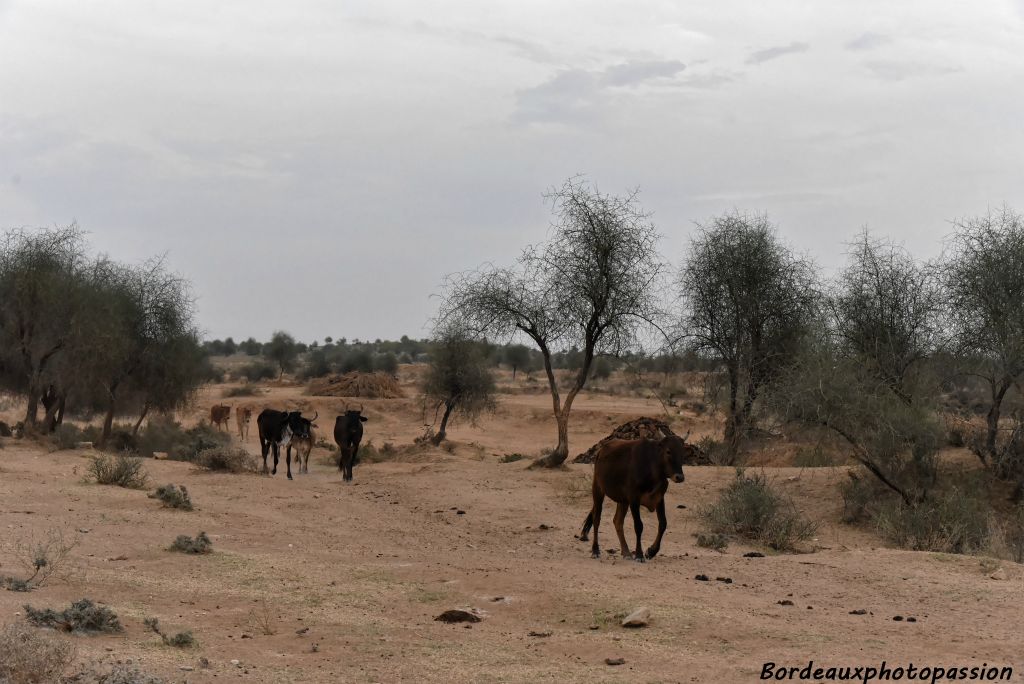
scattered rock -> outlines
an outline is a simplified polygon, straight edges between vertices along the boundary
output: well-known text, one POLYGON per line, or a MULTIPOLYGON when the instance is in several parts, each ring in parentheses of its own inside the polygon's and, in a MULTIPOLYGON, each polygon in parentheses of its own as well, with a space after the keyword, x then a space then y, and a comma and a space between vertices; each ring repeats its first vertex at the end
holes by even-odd
POLYGON ((466 511, 459 509, 461 510, 457 510, 456 513, 458 515, 465 515, 466 513, 466 511))
POLYGON ((783 606, 793 606, 794 602, 788 599, 784 599, 784 600, 777 601, 777 604, 783 606))
POLYGON ((153 452, 153 458, 157 460, 168 460, 168 452, 153 452))
POLYGON ((646 627, 649 623, 651 616, 651 611, 646 607, 640 607, 635 610, 622 621, 621 626, 629 628, 635 628, 646 627))
POLYGON ((1000 581, 1007 579, 1007 573, 1003 568, 999 568, 994 572, 990 575, 990 579, 1000 581))
POLYGON ((308 627, 304 627, 296 631, 296 635, 303 635, 307 633, 308 632, 310 628, 308 627))
POLYGON ((527 636, 531 637, 544 638, 552 636, 553 632, 551 631, 546 631, 540 632, 531 630, 527 636))
POLYGON ((893 620, 899 622, 904 620, 904 617, 900 615, 897 615, 892 618, 893 620))
POLYGON ((685 509, 687 508, 686 505, 682 504, 678 504, 677 507, 677 509, 685 509))
POLYGON ((230 659, 230 664, 240 667, 241 665, 239 660, 237 659, 232 659, 231 661, 230 659))
POLYGON ((695 576, 695 580, 707 582, 708 581, 710 581, 708 576, 703 574, 699 574, 695 576))
POLYGON ((460 623, 464 622, 473 623, 477 623, 481 622, 481 618, 474 614, 468 611, 455 609, 456 610, 447 610, 433 620, 448 623, 460 623))
POLYGON ((915 623, 917 622, 917 619, 914 617, 907 617, 906 621, 908 622, 915 623))
POLYGON ((505 597, 503 596, 498 596, 491 599, 492 602, 499 602, 504 601, 505 597))
POLYGON ((857 609, 849 612, 850 615, 866 615, 867 611, 864 609, 857 609))
POLYGON ((543 530, 548 530, 552 528, 546 524, 541 523, 543 524, 538 525, 538 529, 543 530))
POLYGON ((625 662, 624 658, 605 658, 605 664, 609 666, 616 666, 623 665, 625 662))
POLYGON ((595 631, 600 629, 599 625, 598 625, 594 624, 596 625, 591 625, 589 626, 589 630, 595 631))
POLYGON ((179 667, 179 670, 188 672, 193 671, 194 671, 194 667, 189 665, 184 665, 179 667))
POLYGON ((716 577, 716 581, 722 582, 728 584, 734 583, 732 579, 728 577, 716 577))
POLYGON ((766 555, 760 552, 753 551, 743 554, 743 557, 748 558, 762 558, 766 555))

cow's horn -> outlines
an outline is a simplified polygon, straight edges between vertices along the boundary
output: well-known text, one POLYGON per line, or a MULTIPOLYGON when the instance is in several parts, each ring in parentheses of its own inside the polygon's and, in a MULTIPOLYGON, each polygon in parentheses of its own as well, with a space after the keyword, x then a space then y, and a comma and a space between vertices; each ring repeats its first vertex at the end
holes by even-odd
POLYGON ((318 416, 318 411, 315 411, 315 414, 313 418, 309 420, 311 421, 309 422, 313 422, 317 420, 318 416))
POLYGON ((688 430, 686 434, 686 435, 683 436, 682 441, 685 443, 690 435, 691 434, 691 430, 688 430))

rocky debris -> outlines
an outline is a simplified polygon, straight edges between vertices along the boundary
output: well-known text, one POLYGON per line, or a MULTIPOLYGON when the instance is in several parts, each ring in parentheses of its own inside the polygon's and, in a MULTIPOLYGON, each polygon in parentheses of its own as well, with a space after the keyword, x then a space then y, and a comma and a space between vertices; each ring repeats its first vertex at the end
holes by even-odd
POLYGON ((405 397, 404 393, 395 377, 387 373, 381 372, 365 373, 355 371, 341 375, 335 375, 312 380, 307 389, 308 395, 316 396, 381 398, 386 399, 405 397))
POLYGON ((766 555, 760 552, 753 551, 743 554, 743 557, 748 558, 762 558, 766 555))
POLYGON ((456 609, 451 610, 447 610, 438 616, 433 620, 448 623, 478 623, 482 621, 480 617, 468 611, 456 609))
POLYGON ((551 631, 535 631, 531 630, 527 635, 528 637, 545 638, 552 636, 553 632, 551 631))
POLYGON ((628 628, 636 628, 645 627, 649 624, 651 616, 651 611, 646 607, 639 607, 621 621, 621 626, 628 628))
POLYGON ((904 620, 904 617, 900 615, 897 615, 892 618, 893 620, 899 622, 904 620))
POLYGON ((695 580, 701 581, 705 582, 710 581, 708 576, 703 574, 699 574, 695 576, 695 580))
POLYGON ((722 582, 726 584, 732 584, 733 582, 732 578, 726 577, 716 577, 716 581, 722 582))
POLYGON ((784 600, 777 601, 777 604, 781 606, 794 606, 794 602, 793 601, 788 599, 784 599, 784 600))
POLYGON ((609 666, 616 666, 623 665, 625 662, 624 658, 605 658, 605 664, 609 666))
POLYGON ((1004 568, 999 568, 990 575, 990 579, 1000 581, 1007 579, 1007 574, 1004 568))
MULTIPOLYGON (((598 452, 607 442, 617 439, 660 439, 665 436, 676 435, 666 422, 658 419, 647 417, 641 417, 623 424, 615 428, 610 435, 594 445, 584 453, 580 454, 573 459, 572 463, 593 463, 598 452)), ((703 451, 693 444, 686 443, 687 457, 683 464, 688 465, 711 465, 710 459, 703 451)))
POLYGON ((864 609, 857 609, 849 612, 850 615, 866 615, 867 611, 864 609))

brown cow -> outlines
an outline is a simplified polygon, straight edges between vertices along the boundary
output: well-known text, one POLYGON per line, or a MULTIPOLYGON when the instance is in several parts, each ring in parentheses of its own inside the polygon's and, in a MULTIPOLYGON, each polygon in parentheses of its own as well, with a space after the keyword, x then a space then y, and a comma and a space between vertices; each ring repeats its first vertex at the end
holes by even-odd
POLYGON ((311 427, 308 436, 293 436, 287 447, 286 457, 290 458, 291 451, 294 447, 296 454, 296 462, 299 474, 304 473, 308 474, 308 462, 311 451, 316 438, 314 432, 311 427))
POLYGON ((235 410, 236 423, 240 439, 240 440, 244 441, 247 437, 252 416, 252 407, 246 407, 238 406, 235 410))
POLYGON ((231 407, 226 405, 213 405, 211 409, 210 417, 211 423, 219 429, 227 430, 231 412, 231 407))
POLYGON ((653 558, 659 551, 663 535, 667 525, 664 497, 670 478, 677 483, 685 481, 682 468, 686 453, 684 440, 672 434, 659 440, 611 440, 603 447, 595 460, 593 486, 593 506, 585 521, 579 538, 586 541, 589 530, 593 527, 592 557, 600 558, 598 532, 605 495, 616 502, 617 507, 613 522, 620 542, 622 557, 644 562, 645 558, 641 544, 643 525, 640 514, 641 504, 651 511, 658 511, 658 531, 654 544, 646 551, 646 558, 653 558), (631 511, 636 535, 636 551, 631 554, 625 539, 623 525, 627 508, 631 511))

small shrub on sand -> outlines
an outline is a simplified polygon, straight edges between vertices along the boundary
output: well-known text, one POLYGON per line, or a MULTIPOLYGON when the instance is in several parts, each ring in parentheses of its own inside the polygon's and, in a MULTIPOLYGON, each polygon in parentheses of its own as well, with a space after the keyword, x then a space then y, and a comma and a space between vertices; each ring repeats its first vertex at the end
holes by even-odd
POLYGON ((802 448, 798 450, 794 456, 793 465, 800 468, 832 467, 837 465, 837 459, 830 453, 824 450, 819 444, 811 448, 802 448))
POLYGON ((222 446, 205 449, 199 453, 194 460, 196 465, 206 470, 235 473, 250 473, 257 471, 257 464, 255 458, 245 450, 238 447, 222 446))
POLYGON ((801 517, 791 500, 775 491, 762 475, 748 476, 738 469, 737 476, 721 494, 717 502, 701 511, 701 516, 712 532, 729 535, 733 534, 755 540, 777 550, 792 550, 798 542, 808 541, 818 528, 816 524, 801 517))
POLYGON ((184 485, 178 486, 171 484, 167 484, 156 489, 149 497, 158 499, 167 507, 189 511, 193 511, 193 505, 188 492, 184 485))
POLYGON ((12 624, 0 631, 0 682, 9 682, 13 684, 46 684, 59 681, 61 676, 74 658, 75 650, 73 644, 67 640, 29 628, 21 624, 12 624))
POLYGON ((499 459, 499 463, 511 463, 516 462, 522 460, 527 457, 520 453, 512 453, 510 454, 506 454, 499 459))
POLYGON ((62 423, 56 427, 51 437, 54 450, 66 450, 75 449, 80 442, 88 441, 84 436, 83 430, 74 424, 66 423, 62 423))
POLYGON ((141 489, 146 487, 148 478, 141 459, 123 453, 116 455, 103 454, 93 458, 89 466, 89 473, 98 484, 116 486, 133 489, 141 489))
POLYGON ((728 545, 728 538, 725 534, 717 533, 707 533, 703 532, 697 534, 696 542, 699 547, 712 549, 720 552, 725 550, 728 545))
POLYGON ((185 630, 170 637, 160 629, 158 618, 144 618, 144 626, 159 636, 164 644, 170 646, 180 648, 191 648, 197 645, 196 640, 191 630, 185 630))
POLYGON ((209 554, 212 548, 212 540, 201 530, 195 538, 190 537, 186 535, 180 535, 175 539, 170 548, 172 550, 190 554, 209 554))
POLYGON ((241 385, 239 386, 233 387, 226 389, 223 393, 224 398, 252 397, 260 395, 258 391, 255 387, 249 385, 241 385))
POLYGON ((385 462, 394 459, 398 454, 398 450, 391 442, 386 442, 379 448, 374 445, 371 439, 361 445, 358 452, 358 458, 360 462, 369 463, 376 463, 385 462))
POLYGON ((53 628, 59 631, 82 633, 117 633, 124 630, 115 613, 105 606, 98 606, 88 599, 83 598, 64 610, 59 612, 49 609, 40 610, 28 605, 24 606, 27 621, 37 626, 53 628))
POLYGON ((0 586, 12 591, 26 592, 42 586, 53 576, 63 576, 71 551, 78 545, 78 540, 66 541, 63 532, 55 528, 48 531, 43 538, 33 538, 16 543, 14 554, 28 576, 24 579, 20 578, 0 576, 0 586))
POLYGON ((205 423, 186 430, 178 423, 172 420, 162 418, 150 421, 140 434, 139 443, 139 452, 144 455, 150 455, 156 452, 165 452, 172 460, 194 461, 199 453, 206 449, 230 444, 230 435, 205 423))
POLYGON ((901 548, 916 550, 963 554, 980 552, 986 548, 990 539, 990 510, 984 499, 975 492, 962 490, 954 487, 947 491, 935 492, 933 496, 913 507, 907 506, 902 500, 892 498, 881 504, 874 518, 876 528, 881 535, 901 548))

